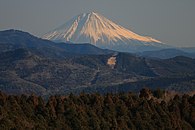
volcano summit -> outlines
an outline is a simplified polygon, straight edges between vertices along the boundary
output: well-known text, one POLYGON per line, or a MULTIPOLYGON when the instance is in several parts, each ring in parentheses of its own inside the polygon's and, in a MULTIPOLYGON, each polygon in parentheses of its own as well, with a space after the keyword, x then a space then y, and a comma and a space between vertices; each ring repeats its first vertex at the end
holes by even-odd
POLYGON ((166 45, 159 41, 150 37, 141 36, 119 25, 118 25, 110 20, 99 14, 94 12, 90 12, 92 13, 84 13, 77 16, 73 18, 72 19, 61 26, 49 32, 42 37, 44 39, 53 40, 51 41, 60 42, 82 43, 90 43, 97 46, 97 47, 115 50, 117 51, 128 52, 136 52, 152 50, 157 50, 166 47, 166 45))

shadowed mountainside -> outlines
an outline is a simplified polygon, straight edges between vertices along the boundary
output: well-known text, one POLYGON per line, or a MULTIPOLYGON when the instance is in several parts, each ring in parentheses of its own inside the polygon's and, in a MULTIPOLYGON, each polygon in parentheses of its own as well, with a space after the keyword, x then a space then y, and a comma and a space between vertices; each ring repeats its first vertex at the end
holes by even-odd
POLYGON ((112 52, 114 51, 100 49, 89 44, 77 45, 62 43, 57 43, 37 38, 27 33, 14 30, 9 30, 0 32, 0 46, 1 50, 0 55, 0 89, 5 92, 15 94, 24 93, 28 94, 35 93, 39 95, 64 94, 72 92, 75 93, 79 93, 83 91, 91 93, 92 92, 101 92, 99 93, 114 92, 137 91, 146 86, 152 89, 157 88, 169 89, 184 92, 194 90, 195 78, 195 60, 191 58, 179 56, 174 58, 164 60, 158 59, 153 59, 145 58, 128 53, 112 52), (110 58, 115 58, 115 64, 111 66, 107 63, 110 58))

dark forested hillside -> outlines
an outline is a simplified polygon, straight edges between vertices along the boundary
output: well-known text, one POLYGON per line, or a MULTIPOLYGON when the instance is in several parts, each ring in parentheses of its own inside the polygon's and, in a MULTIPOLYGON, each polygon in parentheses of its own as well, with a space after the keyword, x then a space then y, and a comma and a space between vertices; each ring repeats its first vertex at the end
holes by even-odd
POLYGON ((152 130, 163 129, 170 130, 174 129, 181 130, 193 130, 195 127, 195 95, 193 96, 186 95, 180 96, 176 95, 173 99, 165 101, 161 99, 163 95, 164 91, 151 91, 147 89, 142 89, 139 96, 132 93, 108 94, 104 95, 94 94, 86 94, 82 93, 76 96, 72 94, 68 96, 51 96, 48 101, 45 102, 42 98, 34 95, 29 96, 23 95, 19 96, 7 95, 1 92, 0 95, 0 129, 52 129, 75 130, 109 130, 111 129, 126 130, 130 129, 131 130, 137 129, 142 130, 152 130))
POLYGON ((14 30, 8 30, 6 31, 0 31, 0 90, 8 94, 29 94, 33 93, 45 96, 56 94, 64 94, 85 92, 90 93, 97 92, 101 93, 114 92, 123 92, 134 91, 138 92, 142 87, 148 87, 152 89, 161 88, 168 90, 173 90, 183 92, 195 91, 195 59, 183 56, 179 56, 169 59, 153 59, 141 57, 134 54, 117 52, 101 49, 89 44, 80 44, 56 43, 46 40, 41 39, 29 34, 30 33, 14 30))

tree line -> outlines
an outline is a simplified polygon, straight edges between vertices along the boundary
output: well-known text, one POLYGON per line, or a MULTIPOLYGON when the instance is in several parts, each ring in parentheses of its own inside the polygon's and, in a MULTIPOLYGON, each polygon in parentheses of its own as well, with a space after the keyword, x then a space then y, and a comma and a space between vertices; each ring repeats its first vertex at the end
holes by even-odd
POLYGON ((0 92, 0 129, 10 129, 14 130, 31 129, 35 129, 46 130, 50 129, 63 130, 137 130, 153 130, 160 129, 165 130, 170 130, 174 129, 179 130, 193 130, 195 127, 195 95, 193 96, 186 95, 180 96, 177 95, 172 99, 168 101, 162 100, 157 100, 162 98, 164 92, 159 90, 153 91, 146 89, 141 89, 140 94, 130 93, 132 92, 114 94, 108 93, 104 95, 101 95, 97 93, 91 94, 81 93, 78 95, 71 94, 67 96, 58 95, 52 96, 45 102, 42 97, 34 95, 26 96, 28 95, 8 95, 4 93, 0 92))

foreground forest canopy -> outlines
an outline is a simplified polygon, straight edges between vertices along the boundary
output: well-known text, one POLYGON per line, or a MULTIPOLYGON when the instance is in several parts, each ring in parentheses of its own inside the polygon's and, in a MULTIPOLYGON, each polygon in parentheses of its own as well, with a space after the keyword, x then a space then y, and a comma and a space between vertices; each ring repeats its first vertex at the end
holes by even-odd
POLYGON ((76 130, 105 130, 114 129, 122 130, 135 129, 144 130, 151 129, 149 130, 164 129, 169 130, 176 129, 193 130, 195 127, 195 96, 184 95, 180 96, 176 95, 172 99, 168 100, 161 100, 166 96, 164 91, 157 90, 155 91, 151 91, 145 88, 141 90, 139 95, 132 93, 108 94, 103 95, 97 94, 86 94, 82 93, 79 95, 75 95, 71 94, 68 96, 52 96, 45 102, 42 97, 40 97, 33 95, 29 96, 23 95, 17 96, 11 95, 7 95, 1 92, 0 93, 0 129, 53 129, 76 130))

